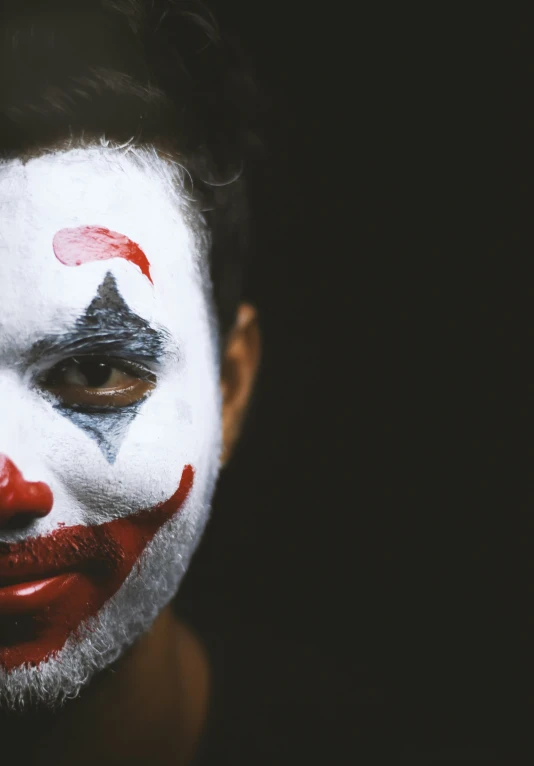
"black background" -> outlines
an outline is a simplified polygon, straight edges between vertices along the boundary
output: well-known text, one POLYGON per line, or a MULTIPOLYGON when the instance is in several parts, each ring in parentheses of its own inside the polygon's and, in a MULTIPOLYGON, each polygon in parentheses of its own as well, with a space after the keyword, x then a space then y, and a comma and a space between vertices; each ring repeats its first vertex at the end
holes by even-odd
POLYGON ((520 41, 521 20, 479 14, 378 12, 373 16, 337 5, 324 8, 211 2, 219 19, 237 30, 254 63, 269 107, 263 128, 268 162, 252 173, 257 245, 247 293, 259 308, 264 341, 263 364, 245 435, 218 486, 212 520, 178 597, 178 605, 202 631, 219 631, 228 637, 231 673, 248 675, 245 694, 229 703, 245 730, 255 695, 271 725, 264 762, 351 763, 361 747, 369 759, 385 749, 396 758, 462 757, 483 763, 506 754, 524 755, 529 743, 530 613, 529 516, 517 481, 529 462, 514 429, 521 418, 522 374, 511 364, 528 320, 528 302, 515 292, 523 280, 515 268, 519 229, 505 213, 519 198, 521 78, 525 60, 520 41))

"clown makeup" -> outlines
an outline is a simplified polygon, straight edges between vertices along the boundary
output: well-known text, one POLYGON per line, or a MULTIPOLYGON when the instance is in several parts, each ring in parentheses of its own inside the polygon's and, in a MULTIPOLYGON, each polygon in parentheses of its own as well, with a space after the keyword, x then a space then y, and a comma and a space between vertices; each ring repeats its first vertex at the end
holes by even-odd
POLYGON ((206 239, 181 193, 179 170, 152 151, 93 146, 0 165, 0 618, 0 703, 9 707, 38 703, 52 705, 77 694, 90 676, 116 659, 152 622, 174 594, 205 526, 219 465, 221 427, 217 331, 212 316, 206 258, 206 239))

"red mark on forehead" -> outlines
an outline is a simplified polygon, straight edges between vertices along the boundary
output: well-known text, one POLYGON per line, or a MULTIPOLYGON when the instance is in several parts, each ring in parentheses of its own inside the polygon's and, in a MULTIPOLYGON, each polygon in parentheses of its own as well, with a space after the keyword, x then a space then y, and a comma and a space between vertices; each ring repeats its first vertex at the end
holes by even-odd
POLYGON ((113 258, 122 258, 134 263, 149 280, 153 285, 147 257, 137 244, 124 235, 95 225, 61 229, 55 234, 53 240, 53 249, 57 258, 62 264, 70 266, 78 266, 92 261, 107 260, 113 258))

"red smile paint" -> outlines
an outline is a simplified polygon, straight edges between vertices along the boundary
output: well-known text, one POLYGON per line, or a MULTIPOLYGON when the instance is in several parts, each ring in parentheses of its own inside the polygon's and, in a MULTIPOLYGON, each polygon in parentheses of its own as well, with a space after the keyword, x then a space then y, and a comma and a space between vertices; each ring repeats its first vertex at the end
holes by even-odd
POLYGON ((193 485, 194 469, 188 464, 183 470, 178 489, 168 500, 157 506, 131 515, 95 526, 77 526, 59 529, 48 535, 15 543, 0 543, 0 665, 8 671, 23 664, 37 665, 59 651, 71 634, 75 634, 80 625, 96 614, 118 590, 134 567, 145 548, 164 523, 180 510, 193 485))
POLYGON ((140 247, 126 236, 120 233, 111 231, 106 228, 94 225, 87 225, 74 228, 64 228, 55 233, 53 240, 53 250, 58 260, 66 266, 77 266, 93 261, 106 260, 117 257, 125 259, 136 265, 153 285, 148 259, 140 247))

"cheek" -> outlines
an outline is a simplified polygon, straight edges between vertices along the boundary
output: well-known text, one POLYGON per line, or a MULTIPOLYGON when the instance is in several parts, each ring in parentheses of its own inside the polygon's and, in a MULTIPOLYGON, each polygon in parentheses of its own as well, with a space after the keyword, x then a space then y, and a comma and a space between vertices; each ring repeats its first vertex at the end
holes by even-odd
POLYGON ((53 450, 53 470, 62 486, 66 487, 69 497, 65 502, 56 502, 53 511, 55 523, 69 521, 64 518, 69 508, 78 507, 82 523, 100 523, 165 502, 177 489, 185 465, 192 465, 195 471, 195 483, 206 484, 219 451, 220 415, 216 381, 216 370, 196 365, 188 370, 171 372, 161 379, 153 393, 125 423, 120 414, 115 425, 108 422, 109 442, 120 442, 116 455, 110 459, 89 426, 68 422, 61 446, 53 450))

